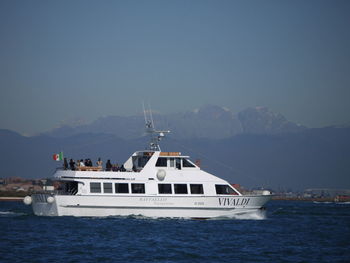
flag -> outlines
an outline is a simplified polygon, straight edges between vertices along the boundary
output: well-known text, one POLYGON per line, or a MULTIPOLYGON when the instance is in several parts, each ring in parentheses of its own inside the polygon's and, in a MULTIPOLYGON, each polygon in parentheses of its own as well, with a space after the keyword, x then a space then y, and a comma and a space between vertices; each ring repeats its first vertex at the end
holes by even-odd
POLYGON ((62 161, 63 159, 63 152, 59 152, 61 153, 55 154, 53 155, 53 159, 56 161, 62 161))

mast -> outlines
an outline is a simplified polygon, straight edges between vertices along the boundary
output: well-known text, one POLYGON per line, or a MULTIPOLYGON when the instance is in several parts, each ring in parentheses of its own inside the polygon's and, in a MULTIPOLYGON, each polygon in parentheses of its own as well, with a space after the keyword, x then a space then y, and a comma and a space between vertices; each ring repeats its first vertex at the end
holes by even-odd
POLYGON ((161 140, 161 139, 165 137, 165 133, 166 134, 171 132, 168 130, 156 130, 154 124, 152 113, 149 106, 148 115, 147 113, 144 106, 144 102, 143 104, 143 108, 145 121, 145 129, 146 133, 150 136, 149 146, 149 150, 156 151, 161 151, 159 143, 161 140))

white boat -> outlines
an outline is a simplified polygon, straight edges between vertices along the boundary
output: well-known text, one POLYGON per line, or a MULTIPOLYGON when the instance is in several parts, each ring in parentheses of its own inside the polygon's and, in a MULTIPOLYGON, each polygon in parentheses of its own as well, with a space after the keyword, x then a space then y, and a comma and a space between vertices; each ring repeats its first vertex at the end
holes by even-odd
POLYGON ((149 149, 135 152, 124 164, 126 171, 106 171, 95 167, 73 170, 57 170, 54 175, 55 180, 61 182, 62 190, 53 192, 38 193, 25 197, 24 203, 31 204, 35 215, 42 216, 76 216, 97 217, 138 215, 156 218, 162 217, 181 218, 208 218, 225 217, 232 218, 238 215, 254 213, 262 210, 271 197, 270 191, 266 191, 259 195, 244 195, 226 181, 204 171, 188 158, 190 156, 183 155, 179 152, 161 152, 159 142, 167 131, 157 131, 153 129, 153 122, 147 122, 148 132, 152 135, 149 149))

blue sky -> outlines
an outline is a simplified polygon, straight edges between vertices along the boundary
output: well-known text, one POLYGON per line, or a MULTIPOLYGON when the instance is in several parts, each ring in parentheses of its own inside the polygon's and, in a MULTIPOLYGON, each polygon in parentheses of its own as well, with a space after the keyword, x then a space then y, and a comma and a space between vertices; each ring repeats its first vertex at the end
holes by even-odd
POLYGON ((105 115, 134 115, 142 110, 142 101, 149 101, 155 110, 165 113, 191 110, 206 104, 214 104, 227 107, 236 112, 250 106, 266 106, 294 121, 310 127, 319 127, 350 122, 350 1, 327 1, 259 1, 179 1, 31 1, 1 0, 0 5, 0 128, 11 129, 24 134, 32 134, 53 128, 63 121, 78 117, 89 121, 105 115))

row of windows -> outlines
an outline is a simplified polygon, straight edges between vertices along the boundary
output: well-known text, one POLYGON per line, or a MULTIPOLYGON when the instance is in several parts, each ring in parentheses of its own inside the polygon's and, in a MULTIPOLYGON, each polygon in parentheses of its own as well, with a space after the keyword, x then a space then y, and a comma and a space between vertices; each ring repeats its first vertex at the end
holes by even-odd
MULTIPOLYGON (((171 184, 158 184, 158 193, 161 194, 172 194, 172 189, 171 184)), ((188 191, 187 184, 174 184, 174 193, 177 194, 188 194, 188 191)), ((193 194, 204 194, 203 187, 203 185, 201 184, 190 184, 190 193, 193 194)))
POLYGON ((181 169, 181 167, 186 168, 191 168, 195 167, 189 160, 182 158, 169 158, 159 157, 156 163, 156 167, 173 167, 179 169, 181 169))
MULTIPOLYGON (((173 184, 174 187, 172 189, 172 184, 158 184, 158 194, 172 194, 174 190, 174 194, 188 194, 188 189, 187 184, 173 184)), ((215 185, 216 194, 221 194, 238 195, 235 191, 227 185, 215 185)), ((119 194, 130 193, 129 184, 127 183, 115 183, 115 193, 119 194)), ((139 183, 131 183, 131 193, 136 194, 145 194, 145 184, 139 183)), ((203 188, 203 184, 190 184, 189 186, 190 194, 204 194, 203 188)), ((90 185, 90 193, 101 193, 102 191, 101 187, 101 183, 97 182, 91 182, 90 185)), ((103 189, 103 193, 113 193, 112 183, 103 183, 102 185, 103 189)))
MULTIPOLYGON (((129 193, 129 184, 127 183, 115 183, 115 193, 129 193)), ((144 184, 132 183, 131 186, 131 193, 145 193, 145 186, 144 184)), ((90 192, 93 193, 101 193, 101 183, 96 183, 98 182, 94 183, 90 183, 90 192)), ((103 193, 113 193, 112 184, 113 183, 103 183, 103 193)))

